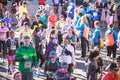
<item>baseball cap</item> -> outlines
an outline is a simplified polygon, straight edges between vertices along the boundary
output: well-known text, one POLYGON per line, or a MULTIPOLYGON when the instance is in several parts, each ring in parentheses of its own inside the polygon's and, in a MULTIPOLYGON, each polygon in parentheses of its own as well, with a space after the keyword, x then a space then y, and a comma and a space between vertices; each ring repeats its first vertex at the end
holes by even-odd
POLYGON ((56 57, 56 51, 51 51, 50 53, 50 57, 56 57))
POLYGON ((63 62, 61 68, 68 68, 68 64, 65 62, 63 62))
POLYGON ((24 36, 24 39, 30 39, 30 37, 28 36, 24 36))
POLYGON ((117 63, 113 62, 111 63, 109 68, 112 69, 117 68, 118 67, 117 63))
POLYGON ((14 79, 17 73, 21 73, 19 70, 15 69, 12 74, 12 78, 14 79))

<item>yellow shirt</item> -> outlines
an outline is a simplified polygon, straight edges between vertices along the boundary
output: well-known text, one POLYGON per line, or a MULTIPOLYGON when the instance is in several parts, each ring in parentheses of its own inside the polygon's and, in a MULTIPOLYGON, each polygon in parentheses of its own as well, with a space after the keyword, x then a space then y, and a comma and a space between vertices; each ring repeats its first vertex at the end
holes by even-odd
POLYGON ((65 21, 63 22, 57 21, 56 25, 57 23, 57 27, 61 28, 60 29, 65 25, 65 21))
POLYGON ((26 32, 23 28, 20 32, 22 36, 21 42, 23 42, 24 36, 29 36, 31 40, 31 36, 33 32, 34 31, 30 29, 29 28, 26 32))
POLYGON ((28 13, 27 8, 22 6, 19 7, 19 13, 18 11, 19 15, 19 19, 20 17, 21 19, 23 12, 28 13))

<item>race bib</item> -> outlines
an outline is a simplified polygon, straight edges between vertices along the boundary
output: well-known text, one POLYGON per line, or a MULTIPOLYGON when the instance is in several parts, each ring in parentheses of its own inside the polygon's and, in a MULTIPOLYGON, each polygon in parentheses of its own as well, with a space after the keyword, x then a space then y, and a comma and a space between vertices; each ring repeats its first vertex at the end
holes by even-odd
POLYGON ((5 35, 4 34, 0 34, 0 40, 4 40, 5 39, 5 35))
POLYGON ((97 13, 95 12, 92 14, 95 16, 97 16, 97 13))
POLYGON ((31 62, 30 61, 26 61, 24 64, 24 68, 31 68, 31 62))
POLYGON ((16 46, 11 46, 10 49, 12 50, 16 50, 16 46))

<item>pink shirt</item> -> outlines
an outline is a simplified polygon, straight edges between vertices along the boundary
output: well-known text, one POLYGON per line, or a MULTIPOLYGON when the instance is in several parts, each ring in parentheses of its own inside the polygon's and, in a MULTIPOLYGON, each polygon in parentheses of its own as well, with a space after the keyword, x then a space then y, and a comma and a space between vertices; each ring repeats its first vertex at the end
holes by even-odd
POLYGON ((4 26, 6 27, 1 28, 0 26, 0 41, 5 41, 7 38, 7 32, 9 31, 8 27, 4 26))

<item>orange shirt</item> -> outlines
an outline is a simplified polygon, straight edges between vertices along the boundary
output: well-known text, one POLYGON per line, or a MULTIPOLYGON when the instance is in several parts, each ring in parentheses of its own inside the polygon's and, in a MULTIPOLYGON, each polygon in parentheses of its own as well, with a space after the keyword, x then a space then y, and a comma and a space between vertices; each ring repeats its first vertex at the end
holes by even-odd
POLYGON ((115 78, 108 72, 103 78, 102 80, 119 80, 119 77, 117 73, 115 77, 115 78))

